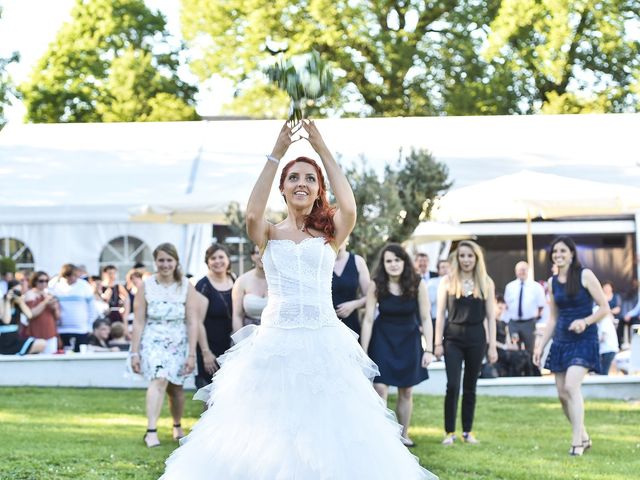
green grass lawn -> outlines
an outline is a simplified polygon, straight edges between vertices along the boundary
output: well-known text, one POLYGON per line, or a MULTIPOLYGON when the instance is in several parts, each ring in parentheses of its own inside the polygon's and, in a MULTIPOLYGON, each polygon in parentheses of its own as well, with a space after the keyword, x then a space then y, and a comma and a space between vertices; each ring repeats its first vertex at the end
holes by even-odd
MULTIPOLYGON (((439 475, 442 480, 461 479, 558 480, 562 479, 607 480, 640 478, 640 404, 621 401, 594 400, 587 403, 587 424, 594 442, 594 448, 581 458, 568 457, 570 430, 557 401, 551 399, 479 397, 475 431, 482 444, 477 446, 459 445, 448 448, 441 447, 442 429, 442 397, 416 396, 411 436, 419 444, 413 452, 420 457, 422 465, 439 475)), ((142 436, 145 429, 144 390, 67 389, 63 388, 0 388, 0 437, 3 446, 0 464, 0 480, 47 479, 157 479, 163 471, 164 460, 177 445, 171 439, 171 422, 165 407, 159 429, 162 447, 148 450, 143 444, 142 436)), ((187 401, 186 416, 182 425, 189 429, 201 413, 201 402, 187 401)))

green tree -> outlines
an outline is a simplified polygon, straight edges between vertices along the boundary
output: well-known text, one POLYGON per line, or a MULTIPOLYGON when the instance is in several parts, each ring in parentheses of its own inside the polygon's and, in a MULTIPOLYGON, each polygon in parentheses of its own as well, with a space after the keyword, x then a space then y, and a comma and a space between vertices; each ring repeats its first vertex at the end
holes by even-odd
MULTIPOLYGON (((334 93, 320 113, 331 113, 330 105, 342 114, 399 115, 430 115, 442 112, 443 79, 442 48, 453 39, 468 41, 465 33, 461 36, 455 22, 466 22, 465 8, 477 4, 479 0, 438 0, 431 2, 415 0, 373 0, 365 2, 354 2, 350 0, 268 0, 211 2, 206 0, 183 0, 182 25, 185 39, 201 50, 201 56, 192 63, 193 69, 203 80, 216 73, 239 83, 238 99, 243 98, 243 90, 262 77, 259 72, 281 52, 291 56, 315 50, 334 66, 336 86, 334 93)), ((258 101, 253 108, 253 114, 264 115, 258 101)), ((484 11, 477 6, 474 11, 478 16, 484 11)), ((483 18, 483 26, 491 20, 483 18)))
MULTIPOLYGON (((14 93, 13 84, 6 70, 6 68, 10 63, 19 61, 19 55, 17 52, 13 52, 11 56, 4 58, 0 57, 0 129, 5 123, 5 119, 4 114, 5 108, 10 102, 10 95, 14 93)), ((0 19, 2 16, 2 8, 0 5, 0 19)))
POLYGON ((420 222, 429 218, 436 198, 444 194, 452 184, 448 181, 448 170, 446 166, 434 159, 428 151, 412 149, 410 154, 405 157, 401 154, 395 164, 387 163, 381 179, 367 163, 363 156, 360 162, 344 169, 356 197, 358 219, 350 239, 350 246, 371 265, 376 259, 376 255, 386 242, 402 242, 408 239, 420 222))
POLYGON ((35 67, 30 79, 20 87, 27 110, 27 120, 35 122, 75 122, 184 120, 197 118, 194 107, 195 87, 184 82, 177 75, 179 50, 171 46, 163 14, 148 9, 142 0, 76 0, 71 21, 64 24, 54 41, 35 67))
POLYGON ((547 113, 611 112, 634 111, 638 109, 637 87, 640 73, 640 42, 630 34, 629 27, 640 22, 640 2, 636 0, 503 0, 497 16, 491 24, 484 58, 496 62, 503 62, 514 73, 514 87, 521 95, 521 109, 523 113, 534 113, 542 110, 547 113))

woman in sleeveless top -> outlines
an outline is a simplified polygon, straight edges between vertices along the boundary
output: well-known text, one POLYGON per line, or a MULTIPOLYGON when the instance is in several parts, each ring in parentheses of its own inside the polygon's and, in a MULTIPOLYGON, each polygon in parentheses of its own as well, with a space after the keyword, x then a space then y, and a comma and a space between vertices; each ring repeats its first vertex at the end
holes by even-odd
POLYGON ((584 425, 584 405, 581 389, 583 379, 588 371, 600 371, 598 332, 596 324, 610 313, 609 306, 599 281, 590 270, 583 268, 578 258, 575 244, 571 238, 563 236, 556 238, 551 245, 551 260, 557 268, 558 273, 551 278, 550 315, 543 335, 536 347, 533 358, 535 364, 539 367, 542 353, 549 340, 554 339, 544 367, 554 372, 558 396, 565 414, 572 426, 572 441, 569 455, 580 456, 593 445, 584 425), (593 307, 594 301, 599 308, 594 312, 593 307))
POLYGON ((169 394, 169 405, 173 421, 173 439, 178 440, 184 436, 181 426, 184 403, 183 383, 194 370, 198 323, 195 310, 196 290, 181 273, 177 251, 172 244, 163 243, 154 250, 153 255, 156 265, 157 272, 146 279, 137 292, 134 303, 134 322, 130 354, 132 370, 136 373, 142 373, 149 382, 146 397, 146 404, 148 427, 143 439, 148 448, 160 445, 157 432, 157 422, 163 405, 165 392, 169 394))
POLYGON ((198 373, 195 380, 197 388, 202 388, 211 382, 211 377, 218 367, 216 359, 223 354, 231 345, 232 317, 232 289, 234 282, 234 277, 231 271, 229 254, 225 246, 216 243, 210 246, 205 253, 205 262, 209 268, 206 275, 196 283, 195 289, 204 297, 206 304, 206 311, 203 322, 199 325, 199 335, 197 353, 197 359, 198 373))
POLYGON ((489 342, 488 359, 491 364, 497 361, 494 289, 494 283, 487 274, 482 250, 475 242, 464 240, 459 243, 457 248, 450 256, 450 274, 441 280, 438 290, 437 315, 434 348, 435 354, 439 359, 444 353, 447 378, 447 385, 444 405, 445 429, 445 437, 442 444, 449 447, 456 441, 455 428, 463 362, 464 362, 464 377, 462 381, 462 442, 474 444, 479 442, 472 433, 476 399, 476 386, 484 355, 487 350, 487 337, 489 342), (489 329, 485 332, 485 319, 490 319, 486 324, 489 329))
POLYGON ((259 248, 253 245, 251 252, 251 259, 254 265, 254 268, 246 272, 238 278, 233 287, 232 293, 233 307, 233 334, 244 326, 252 324, 259 325, 262 313, 267 303, 267 283, 259 248))
POLYGON ((361 327, 358 310, 364 306, 366 302, 366 293, 368 290, 370 279, 369 271, 365 262, 361 256, 347 252, 346 247, 347 242, 340 247, 338 252, 334 268, 332 280, 332 296, 334 307, 339 318, 350 328, 359 335, 361 330, 361 327))
POLYGON ((249 238, 260 247, 268 288, 268 301, 259 325, 247 325, 234 334, 235 345, 219 358, 220 368, 215 374, 211 385, 196 394, 210 405, 180 447, 168 460, 163 480, 183 479, 196 480, 222 479, 227 480, 347 480, 434 479, 433 475, 422 468, 401 442, 399 427, 372 387, 370 380, 379 372, 357 343, 356 335, 336 316, 331 297, 331 278, 337 250, 352 230, 356 214, 355 200, 349 184, 312 122, 305 120, 296 126, 284 125, 248 201, 246 215, 249 238), (275 226, 265 219, 265 209, 280 160, 300 132, 320 156, 337 201, 337 208, 329 206, 323 172, 315 161, 307 157, 299 157, 287 163, 282 170, 279 187, 287 207, 287 217, 275 226))
POLYGON ((374 386, 386 404, 389 385, 398 386, 397 416, 403 428, 402 441, 407 447, 412 447, 416 444, 408 436, 413 404, 412 397, 412 387, 420 383, 428 378, 427 367, 432 359, 433 351, 423 351, 422 335, 426 345, 433 345, 433 334, 427 285, 414 271, 410 258, 404 249, 398 244, 388 244, 382 250, 374 278, 367 293, 367 306, 363 324, 361 343, 363 348, 377 365, 381 374, 374 379, 374 386), (374 320, 374 311, 377 303, 380 315, 374 320))

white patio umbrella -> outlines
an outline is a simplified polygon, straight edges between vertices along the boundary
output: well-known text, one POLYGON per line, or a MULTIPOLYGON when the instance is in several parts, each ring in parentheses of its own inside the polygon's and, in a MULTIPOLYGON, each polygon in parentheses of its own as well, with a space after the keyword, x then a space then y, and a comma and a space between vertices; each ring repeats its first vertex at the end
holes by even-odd
POLYGON ((226 223, 224 209, 223 205, 210 203, 172 203, 168 202, 164 204, 148 204, 135 207, 129 210, 129 220, 133 222, 166 223, 183 224, 226 223))
POLYGON ((451 241, 477 238, 472 233, 460 226, 448 223, 430 221, 426 221, 420 223, 416 228, 411 237, 411 239, 415 244, 439 241, 451 241))
POLYGON ((440 200, 436 219, 461 222, 468 221, 519 219, 527 221, 527 259, 530 266, 530 275, 533 276, 533 245, 530 221, 534 218, 549 218, 587 216, 602 216, 634 213, 640 210, 640 188, 585 180, 524 170, 513 175, 506 175, 470 186, 450 191, 440 200))

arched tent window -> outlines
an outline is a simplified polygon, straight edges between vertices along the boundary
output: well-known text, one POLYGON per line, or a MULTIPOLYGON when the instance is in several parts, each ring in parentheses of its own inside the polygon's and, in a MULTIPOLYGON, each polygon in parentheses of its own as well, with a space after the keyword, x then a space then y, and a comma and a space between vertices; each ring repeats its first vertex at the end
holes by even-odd
POLYGON ((6 238, 0 238, 0 257, 7 257, 11 259, 15 262, 17 271, 33 271, 35 267, 33 255, 31 251, 25 243, 15 238, 4 237, 6 238))
POLYGON ((99 260, 99 269, 101 272, 103 267, 110 264, 116 266, 118 269, 119 280, 123 280, 130 269, 137 263, 143 263, 147 269, 151 269, 153 262, 152 252, 148 246, 141 240, 135 237, 126 235, 115 238, 108 242, 101 252, 99 260))

